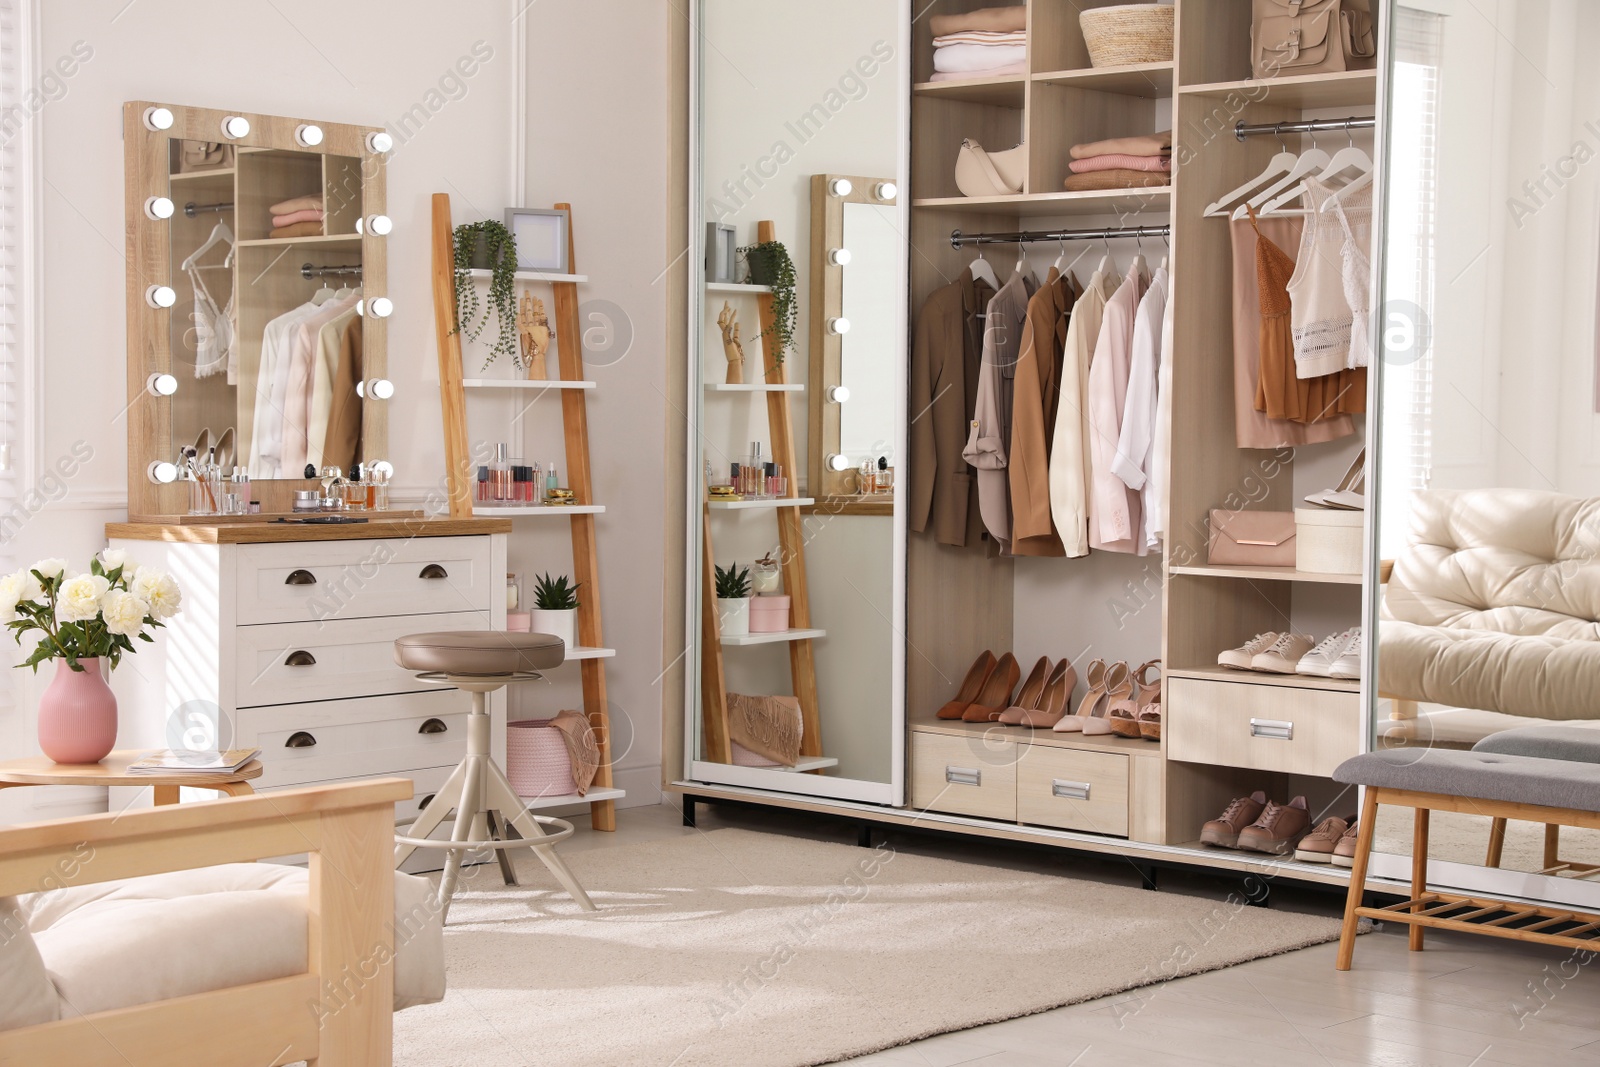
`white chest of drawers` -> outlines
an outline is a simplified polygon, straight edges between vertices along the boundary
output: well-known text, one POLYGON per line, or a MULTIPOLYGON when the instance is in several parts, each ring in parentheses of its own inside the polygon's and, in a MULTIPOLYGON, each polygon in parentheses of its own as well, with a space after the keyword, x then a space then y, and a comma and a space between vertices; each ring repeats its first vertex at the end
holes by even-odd
MULTIPOLYGON (((407 818, 465 754, 466 694, 421 681, 393 663, 392 641, 405 633, 505 627, 506 538, 501 523, 471 520, 334 526, 334 539, 261 541, 275 532, 227 527, 109 527, 109 542, 137 561, 172 573, 183 591, 182 612, 139 653, 125 658, 112 679, 120 704, 119 748, 260 747, 265 773, 255 784, 261 790, 383 775, 411 777, 419 795, 398 814, 407 818)), ((495 757, 504 763, 504 695, 491 695, 495 757)))

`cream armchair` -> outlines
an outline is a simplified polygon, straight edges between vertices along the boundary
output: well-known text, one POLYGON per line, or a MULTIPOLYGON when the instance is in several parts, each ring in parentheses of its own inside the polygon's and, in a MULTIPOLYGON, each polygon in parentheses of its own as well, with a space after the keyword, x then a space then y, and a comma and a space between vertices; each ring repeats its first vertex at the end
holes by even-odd
POLYGON ((442 931, 427 882, 391 870, 395 803, 413 795, 409 780, 383 779, 0 829, 0 1064, 70 1064, 74 1067, 259 1067, 303 1060, 316 1067, 388 1067, 392 1062, 392 1011, 441 999, 444 991, 442 931), (307 852, 308 870, 249 861, 307 852))

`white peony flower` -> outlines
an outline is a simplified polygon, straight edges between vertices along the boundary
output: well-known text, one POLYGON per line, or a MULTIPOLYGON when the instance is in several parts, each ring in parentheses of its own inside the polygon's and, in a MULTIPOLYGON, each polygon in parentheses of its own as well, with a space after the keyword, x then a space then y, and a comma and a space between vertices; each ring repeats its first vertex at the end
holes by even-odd
POLYGON ((139 568, 138 563, 130 558, 125 550, 119 549, 107 548, 100 553, 100 559, 105 570, 109 572, 121 567, 123 579, 131 580, 139 568))
POLYGON ((66 561, 58 558, 48 558, 37 561, 29 570, 36 571, 47 579, 59 576, 63 574, 67 566, 66 561))
POLYGON ((58 621, 67 622, 85 621, 96 617, 100 612, 102 599, 110 588, 110 582, 102 576, 85 574, 66 579, 61 585, 57 595, 56 613, 58 621))
POLYGON ((141 631, 147 611, 145 603, 132 594, 118 590, 111 590, 105 594, 102 605, 102 611, 107 628, 111 633, 132 636, 137 634, 141 631))
POLYGON ((155 618, 164 621, 179 613, 181 602, 181 592, 176 581, 166 573, 147 567, 140 569, 130 585, 130 592, 147 605, 150 614, 155 618))
POLYGON ((0 622, 9 622, 15 618, 18 603, 25 598, 25 587, 22 574, 18 572, 0 578, 0 622))

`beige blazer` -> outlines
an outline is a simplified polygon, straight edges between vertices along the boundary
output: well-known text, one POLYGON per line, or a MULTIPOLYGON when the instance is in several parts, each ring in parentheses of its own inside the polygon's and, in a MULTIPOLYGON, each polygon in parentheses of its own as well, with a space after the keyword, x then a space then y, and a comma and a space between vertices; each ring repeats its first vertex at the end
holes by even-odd
POLYGON ((985 528, 996 541, 1006 546, 1011 540, 1009 486, 1006 470, 1012 411, 1013 382, 1027 308, 1033 288, 1031 278, 1024 272, 1016 272, 1000 289, 987 306, 976 406, 963 455, 976 472, 979 506, 985 528))
POLYGON ((1078 294, 1074 279, 1060 277, 1053 267, 1046 283, 1029 302, 1015 378, 1008 470, 1013 518, 1013 554, 1021 556, 1061 556, 1065 554, 1051 517, 1049 462, 1057 410, 1069 311, 1078 294))
POLYGON ((938 543, 959 547, 981 543, 983 531, 976 493, 972 491, 973 474, 962 454, 976 399, 982 332, 982 313, 995 291, 963 270, 959 279, 934 291, 924 303, 915 325, 909 395, 909 525, 914 532, 930 531, 938 543))

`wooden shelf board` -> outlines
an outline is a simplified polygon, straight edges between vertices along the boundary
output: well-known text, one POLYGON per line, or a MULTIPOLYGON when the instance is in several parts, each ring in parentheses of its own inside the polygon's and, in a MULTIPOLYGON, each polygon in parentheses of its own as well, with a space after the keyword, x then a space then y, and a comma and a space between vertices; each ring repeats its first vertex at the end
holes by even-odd
POLYGON ((928 98, 945 99, 1019 109, 1024 105, 1027 77, 1024 73, 967 79, 932 81, 917 83, 912 87, 914 95, 928 98))
POLYGON ((473 503, 473 516, 514 517, 544 517, 603 514, 606 510, 604 505, 550 505, 504 506, 480 505, 473 503))
POLYGON ((1135 756, 1160 757, 1162 748, 1157 742, 1109 735, 1086 736, 1077 732, 1071 733, 994 723, 970 723, 958 720, 942 720, 928 716, 911 719, 908 725, 913 732, 969 737, 975 740, 1002 738, 1006 740, 1049 747, 1101 752, 1111 752, 1135 756))
POLYGON ((725 646, 746 646, 818 639, 827 635, 824 629, 808 628, 775 632, 755 633, 740 635, 721 635, 721 643, 725 646))
POLYGON ((586 795, 569 794, 565 795, 520 798, 528 810, 535 810, 621 799, 627 795, 621 788, 591 788, 586 795))
POLYGON ((236 245, 242 247, 288 248, 299 245, 359 245, 363 239, 360 234, 312 235, 300 237, 239 240, 236 245))
MULTIPOLYGON (((589 281, 586 275, 572 274, 563 274, 532 271, 517 271, 514 275, 517 281, 558 283, 581 283, 589 281)), ((487 269, 469 269, 468 274, 475 279, 489 279, 492 275, 492 271, 487 269)))
POLYGON ((708 391, 735 393, 804 392, 807 387, 802 383, 789 383, 772 385, 766 384, 746 384, 706 383, 705 387, 708 391))
POLYGON ((728 501, 711 500, 707 503, 712 510, 737 510, 768 509, 784 507, 801 507, 816 503, 812 497, 785 497, 750 500, 728 501))
POLYGON ((1253 685, 1267 685, 1288 688, 1311 689, 1360 694, 1360 682, 1353 680, 1333 679, 1294 674, 1284 675, 1253 671, 1234 670, 1218 666, 1169 670, 1165 672, 1165 677, 1191 679, 1253 685))
POLYGON ((1374 107, 1376 100, 1377 74, 1374 70, 1301 75, 1291 75, 1268 79, 1248 79, 1238 81, 1179 86, 1179 94, 1220 98, 1238 96, 1256 103, 1306 109, 1351 106, 1374 107))
POLYGON ((1292 568, 1252 566, 1205 565, 1171 566, 1170 574, 1260 580, 1269 580, 1332 584, 1360 585, 1364 579, 1361 574, 1339 574, 1302 571, 1292 568))
POLYGON ((535 390, 594 389, 597 383, 593 381, 494 379, 493 379, 463 379, 462 384, 464 388, 525 390, 535 390))
POLYGON ((763 285, 756 285, 744 283, 736 283, 706 282, 705 291, 709 293, 719 293, 733 295, 743 294, 748 295, 769 294, 773 292, 772 287, 763 285))
POLYGON ((912 207, 925 210, 989 214, 1013 217, 1035 217, 1069 215, 1122 215, 1144 211, 1165 213, 1170 211, 1170 186, 1152 188, 1080 192, 1055 192, 992 197, 947 197, 913 200, 912 207))
POLYGON ((565 649, 565 657, 567 661, 593 659, 612 658, 617 654, 614 648, 576 646, 565 649))
POLYGON ((1174 63, 1168 62, 1133 64, 1114 67, 1077 69, 1035 73, 1031 79, 1036 83, 1045 83, 1153 99, 1168 97, 1172 94, 1174 63))
POLYGON ((173 182, 180 182, 199 181, 203 179, 221 177, 231 177, 237 172, 235 167, 227 167, 210 170, 169 174, 169 180, 173 182))

